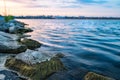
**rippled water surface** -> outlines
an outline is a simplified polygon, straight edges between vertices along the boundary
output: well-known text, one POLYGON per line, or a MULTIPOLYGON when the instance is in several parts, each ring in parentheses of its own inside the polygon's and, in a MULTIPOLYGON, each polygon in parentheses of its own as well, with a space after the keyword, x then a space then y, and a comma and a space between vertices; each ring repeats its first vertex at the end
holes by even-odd
POLYGON ((19 20, 29 24, 29 27, 33 29, 35 31, 29 34, 33 35, 32 36, 32 38, 37 40, 44 44, 43 45, 40 49, 47 52, 51 53, 59 53, 59 52, 63 53, 68 57, 62 61, 67 65, 67 67, 71 69, 76 68, 83 67, 89 70, 97 72, 104 75, 111 76, 119 80, 120 80, 120 20, 48 20, 36 19, 29 20, 31 19, 27 19, 25 20, 19 20))

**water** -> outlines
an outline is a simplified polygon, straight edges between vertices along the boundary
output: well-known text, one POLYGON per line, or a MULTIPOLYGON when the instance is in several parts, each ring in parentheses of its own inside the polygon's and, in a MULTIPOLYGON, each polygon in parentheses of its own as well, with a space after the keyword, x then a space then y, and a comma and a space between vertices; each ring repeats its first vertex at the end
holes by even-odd
POLYGON ((97 72, 105 75, 110 76, 119 80, 120 80, 120 20, 51 20, 45 19, 47 20, 39 19, 27 19, 23 20, 19 20, 29 24, 29 27, 33 29, 35 31, 31 33, 28 34, 31 34, 33 39, 37 40, 42 43, 43 43, 43 46, 39 49, 46 52, 48 52, 51 54, 60 52, 66 55, 66 57, 63 61, 67 66, 68 68, 72 69, 76 68, 83 67, 89 70, 97 72))

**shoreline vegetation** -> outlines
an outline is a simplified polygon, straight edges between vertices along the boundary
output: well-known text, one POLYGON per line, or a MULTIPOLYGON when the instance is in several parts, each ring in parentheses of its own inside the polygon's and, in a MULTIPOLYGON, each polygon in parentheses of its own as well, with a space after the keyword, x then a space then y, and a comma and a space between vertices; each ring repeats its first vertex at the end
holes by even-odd
MULTIPOLYGON (((44 53, 40 52, 37 48, 39 48, 43 45, 37 41, 27 38, 31 36, 32 35, 27 35, 24 33, 32 32, 33 30, 29 28, 26 27, 27 24, 26 23, 14 20, 9 20, 8 22, 2 21, 0 21, 0 53, 6 54, 6 53, 8 54, 8 58, 7 58, 5 63, 4 66, 9 69, 15 71, 17 71, 20 75, 20 76, 14 73, 15 76, 15 74, 19 77, 13 78, 12 78, 13 76, 11 75, 11 76, 12 79, 9 80, 116 80, 111 78, 110 78, 105 75, 103 76, 102 74, 98 74, 94 72, 85 69, 79 68, 80 69, 71 70, 67 69, 67 68, 61 60, 62 58, 66 58, 65 54, 59 53, 55 55, 51 55, 48 53, 44 53), (21 76, 24 76, 23 79, 21 76)), ((5 77, 6 76, 8 72, 4 71, 3 72, 3 73, 7 72, 6 73, 5 77)), ((13 74, 12 72, 8 74, 12 74, 13 74)), ((10 78, 9 76, 8 80, 10 78)))

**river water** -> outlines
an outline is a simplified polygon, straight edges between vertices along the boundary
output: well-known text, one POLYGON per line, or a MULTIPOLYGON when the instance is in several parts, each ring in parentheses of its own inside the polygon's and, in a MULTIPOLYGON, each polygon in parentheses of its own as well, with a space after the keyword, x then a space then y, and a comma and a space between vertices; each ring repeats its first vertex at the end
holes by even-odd
POLYGON ((69 69, 72 69, 82 67, 95 72, 116 78, 118 80, 120 80, 120 20, 73 20, 75 19, 69 20, 65 20, 59 19, 61 20, 53 19, 20 19, 18 20, 26 23, 30 25, 28 27, 32 28, 35 31, 31 33, 28 34, 32 35, 31 38, 36 40, 42 43, 43 44, 41 48, 39 49, 42 51, 47 52, 51 54, 58 53, 62 53, 66 55, 66 57, 63 61, 69 69))

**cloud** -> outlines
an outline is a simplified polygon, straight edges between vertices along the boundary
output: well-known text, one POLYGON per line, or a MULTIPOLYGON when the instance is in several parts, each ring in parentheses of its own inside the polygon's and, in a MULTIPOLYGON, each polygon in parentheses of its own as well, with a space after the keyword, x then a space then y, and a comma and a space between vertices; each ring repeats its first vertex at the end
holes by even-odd
POLYGON ((102 4, 107 3, 107 0, 76 0, 79 2, 85 4, 102 4))
POLYGON ((114 4, 116 3, 120 3, 120 1, 118 0, 7 0, 7 1, 11 2, 10 1, 15 3, 16 4, 21 4, 21 6, 28 8, 81 8, 87 6, 95 6, 93 5, 101 6, 109 8, 111 8, 115 6, 120 6, 120 5, 114 4))
MULTIPOLYGON (((111 15, 109 16, 113 15, 117 15, 120 16, 119 11, 120 13, 119 7, 120 9, 120 0, 6 0, 8 11, 9 11, 13 14, 14 11, 14 14, 31 14, 29 15, 34 14, 38 15, 41 14, 48 14, 65 15, 90 15, 88 16, 94 15, 92 16, 100 15, 104 16, 109 15, 107 16, 111 15)), ((0 0, 0 10, 3 11, 5 10, 1 10, 4 8, 3 1, 4 0, 0 0)))

